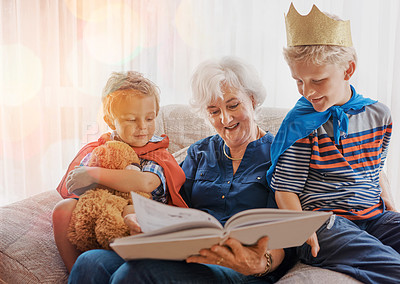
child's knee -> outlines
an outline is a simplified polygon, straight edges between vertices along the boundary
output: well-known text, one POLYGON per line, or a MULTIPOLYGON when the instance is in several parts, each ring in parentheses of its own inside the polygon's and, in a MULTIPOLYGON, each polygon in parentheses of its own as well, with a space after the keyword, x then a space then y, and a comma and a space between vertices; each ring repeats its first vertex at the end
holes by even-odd
POLYGON ((52 214, 53 224, 54 222, 56 223, 60 221, 65 220, 67 217, 69 220, 77 203, 77 201, 78 200, 70 198, 72 199, 66 199, 62 200, 56 204, 53 210, 52 214))

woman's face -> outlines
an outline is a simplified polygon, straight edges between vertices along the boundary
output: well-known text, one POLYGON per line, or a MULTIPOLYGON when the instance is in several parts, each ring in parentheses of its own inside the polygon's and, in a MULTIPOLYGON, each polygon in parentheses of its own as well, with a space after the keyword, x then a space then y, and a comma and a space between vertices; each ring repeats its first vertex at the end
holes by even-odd
POLYGON ((252 98, 251 98, 243 91, 225 87, 222 89, 223 93, 223 97, 211 102, 207 107, 208 118, 211 123, 217 132, 223 139, 230 148, 245 146, 256 139, 257 133, 257 129, 255 121, 255 116, 252 98))

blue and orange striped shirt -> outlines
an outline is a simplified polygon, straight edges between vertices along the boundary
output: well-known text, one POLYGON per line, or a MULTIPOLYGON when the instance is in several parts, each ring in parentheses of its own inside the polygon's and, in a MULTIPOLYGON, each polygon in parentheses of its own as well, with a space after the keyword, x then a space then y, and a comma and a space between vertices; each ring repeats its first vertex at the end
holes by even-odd
POLYGON ((381 214, 384 210, 384 205, 380 197, 381 191, 379 183, 379 175, 386 159, 392 128, 392 121, 389 108, 378 102, 364 107, 365 111, 360 113, 348 111, 347 115, 349 119, 348 134, 341 133, 339 145, 335 145, 333 137, 333 125, 331 119, 306 137, 298 140, 279 157, 270 185, 273 190, 291 192, 296 193, 299 197, 303 210, 328 210, 352 220, 372 218, 381 214))

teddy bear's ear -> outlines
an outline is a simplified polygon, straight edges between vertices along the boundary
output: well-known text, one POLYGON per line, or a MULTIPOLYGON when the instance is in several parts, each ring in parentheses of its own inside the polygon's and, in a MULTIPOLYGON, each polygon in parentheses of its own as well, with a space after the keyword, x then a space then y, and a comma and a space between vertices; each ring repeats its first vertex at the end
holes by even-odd
POLYGON ((102 157, 105 155, 106 149, 105 145, 102 145, 97 147, 91 152, 90 158, 87 165, 91 167, 100 167, 102 166, 100 157, 102 157))
POLYGON ((115 127, 113 118, 109 117, 111 116, 105 115, 103 117, 104 120, 111 129, 114 130, 117 128, 115 127))

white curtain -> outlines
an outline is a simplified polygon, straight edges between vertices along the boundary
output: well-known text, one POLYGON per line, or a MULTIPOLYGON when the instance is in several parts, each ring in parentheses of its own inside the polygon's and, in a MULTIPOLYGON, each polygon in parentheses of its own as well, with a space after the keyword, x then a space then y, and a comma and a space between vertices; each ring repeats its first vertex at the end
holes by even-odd
MULTIPOLYGON (((101 91, 111 71, 137 70, 157 83, 161 90, 161 104, 188 103, 190 96, 189 80, 193 69, 204 59, 226 55, 236 55, 255 65, 264 80, 269 95, 264 105, 291 108, 299 97, 287 66, 282 57, 282 48, 286 43, 284 16, 290 5, 290 0, 103 0, 0 0, 0 7, 0 190, 1 204, 17 201, 44 191, 55 189, 70 161, 81 146, 95 139, 107 129, 102 119, 100 97, 101 91)), ((400 149, 400 5, 398 0, 327 0, 321 1, 293 0, 295 6, 302 15, 308 13, 314 3, 322 10, 338 15, 345 20, 350 19, 354 44, 358 52, 359 63, 352 83, 360 93, 383 102, 390 107, 394 123, 392 140, 386 168, 397 204, 400 208, 400 149)))

